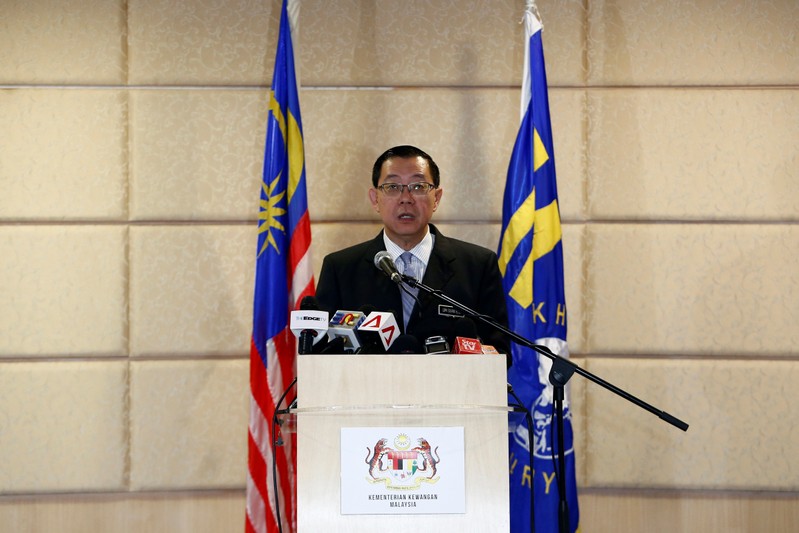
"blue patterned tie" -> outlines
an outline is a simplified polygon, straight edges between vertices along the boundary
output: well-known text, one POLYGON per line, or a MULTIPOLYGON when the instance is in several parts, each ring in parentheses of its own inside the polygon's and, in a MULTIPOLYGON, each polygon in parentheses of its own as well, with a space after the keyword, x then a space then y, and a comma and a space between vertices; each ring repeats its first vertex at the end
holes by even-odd
MULTIPOLYGON (((411 316, 415 303, 415 298, 418 293, 418 289, 409 287, 405 285, 407 291, 401 289, 401 293, 403 308, 403 318, 405 331, 407 331, 407 326, 411 316)), ((414 255, 409 252, 404 252, 399 258, 403 267, 403 274, 414 278, 420 281, 420 262, 414 255)))

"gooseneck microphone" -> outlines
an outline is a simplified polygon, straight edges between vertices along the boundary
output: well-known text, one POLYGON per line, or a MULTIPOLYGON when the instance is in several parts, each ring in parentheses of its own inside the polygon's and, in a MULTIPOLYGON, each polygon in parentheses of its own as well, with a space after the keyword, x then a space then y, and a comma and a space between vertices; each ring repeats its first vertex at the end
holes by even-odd
POLYGON ((374 257, 374 263, 375 267, 382 271, 395 283, 402 283, 402 276, 398 271, 390 253, 384 250, 377 253, 374 257))

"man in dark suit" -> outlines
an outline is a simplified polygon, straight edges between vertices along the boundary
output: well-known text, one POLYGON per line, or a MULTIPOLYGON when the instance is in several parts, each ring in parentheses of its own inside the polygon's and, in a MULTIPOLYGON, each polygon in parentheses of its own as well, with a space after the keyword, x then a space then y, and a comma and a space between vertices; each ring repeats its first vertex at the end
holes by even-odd
MULTIPOLYGON (((369 197, 374 210, 380 215, 384 225, 383 231, 373 239, 331 254, 324 259, 316 291, 320 307, 332 313, 339 309, 357 310, 370 305, 380 311, 393 311, 403 332, 417 337, 420 348, 429 337, 439 335, 447 337, 450 343, 457 334, 464 336, 461 312, 437 298, 420 291, 415 298, 403 298, 400 287, 374 266, 374 255, 383 250, 388 251, 401 273, 414 276, 425 284, 481 314, 489 316, 507 327, 507 314, 501 277, 495 253, 482 247, 445 236, 429 222, 442 197, 439 168, 428 154, 413 146, 398 146, 385 151, 374 163, 369 197)), ((501 353, 509 353, 509 343, 502 335, 475 318, 478 334, 484 344, 492 345, 501 353)))

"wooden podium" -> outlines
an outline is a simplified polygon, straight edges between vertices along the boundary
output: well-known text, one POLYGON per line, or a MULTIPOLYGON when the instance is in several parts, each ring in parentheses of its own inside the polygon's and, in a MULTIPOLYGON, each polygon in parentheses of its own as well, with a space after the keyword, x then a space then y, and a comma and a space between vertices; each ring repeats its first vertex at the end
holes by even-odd
MULTIPOLYGON (((411 531, 508 532, 509 526, 507 383, 505 357, 494 355, 426 355, 303 355, 298 358, 298 405, 295 411, 297 439, 297 520, 299 532, 411 531), (372 427, 463 427, 465 512, 452 514, 341 514, 342 487, 341 456, 342 429, 372 427)), ((368 474, 368 465, 366 459, 361 466, 364 479, 368 474)), ((368 449, 358 447, 359 457, 366 457, 368 449)))

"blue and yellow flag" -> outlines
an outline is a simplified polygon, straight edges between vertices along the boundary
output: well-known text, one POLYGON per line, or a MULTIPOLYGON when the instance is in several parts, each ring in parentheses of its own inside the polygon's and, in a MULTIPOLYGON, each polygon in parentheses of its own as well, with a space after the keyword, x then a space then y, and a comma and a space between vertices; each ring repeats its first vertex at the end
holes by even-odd
MULTIPOLYGON (((511 329, 526 338, 547 346, 556 354, 568 357, 566 339, 567 327, 563 272, 563 255, 560 217, 540 21, 529 10, 525 15, 526 40, 521 123, 510 161, 504 197, 502 231, 498 253, 511 329)), ((548 533, 559 531, 558 509, 559 505, 556 428, 551 386, 548 379, 551 361, 533 350, 514 343, 512 347, 513 364, 508 373, 509 382, 517 395, 533 415, 533 428, 528 429, 523 418, 511 415, 510 478, 511 532, 531 532, 531 490, 534 502, 535 531, 548 533), (529 459, 531 446, 533 451, 533 465, 529 459)), ((565 419, 564 427, 567 493, 570 531, 578 530, 579 515, 575 475, 571 415, 567 400, 564 405, 565 419)))
POLYGON ((245 531, 257 533, 289 532, 296 530, 296 435, 282 435, 282 446, 273 446, 272 418, 284 391, 290 387, 295 377, 296 342, 289 328, 290 311, 296 309, 304 296, 315 294, 310 249, 311 237, 307 198, 303 132, 295 67, 291 20, 296 20, 296 5, 290 0, 283 0, 273 78, 269 97, 262 184, 260 188, 252 333, 250 355, 250 385, 251 389, 245 531))

